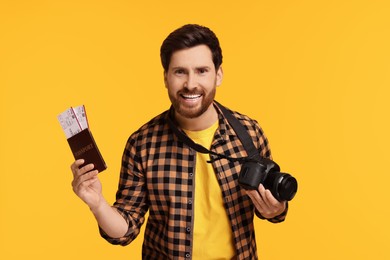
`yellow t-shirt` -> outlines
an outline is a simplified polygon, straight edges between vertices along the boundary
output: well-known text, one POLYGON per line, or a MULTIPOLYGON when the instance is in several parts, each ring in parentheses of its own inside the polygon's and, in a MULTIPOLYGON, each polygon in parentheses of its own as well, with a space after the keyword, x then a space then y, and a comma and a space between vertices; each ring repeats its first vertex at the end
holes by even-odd
MULTIPOLYGON (((221 189, 218 183, 217 177, 211 164, 206 162, 211 159, 208 154, 197 153, 196 158, 195 185, 194 212, 193 250, 193 259, 232 259, 235 255, 231 225, 224 206, 221 189)), ((191 131, 185 130, 188 136, 197 143, 207 148, 210 148, 215 132, 218 127, 218 121, 209 128, 201 131, 191 131)))

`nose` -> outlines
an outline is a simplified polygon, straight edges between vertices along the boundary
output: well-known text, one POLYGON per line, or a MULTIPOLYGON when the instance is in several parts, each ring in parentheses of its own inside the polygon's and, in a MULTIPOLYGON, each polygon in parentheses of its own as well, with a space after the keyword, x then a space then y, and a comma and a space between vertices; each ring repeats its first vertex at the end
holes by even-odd
POLYGON ((184 86, 187 88, 191 90, 192 89, 197 87, 196 79, 196 75, 195 77, 194 73, 188 73, 187 78, 187 79, 184 86))

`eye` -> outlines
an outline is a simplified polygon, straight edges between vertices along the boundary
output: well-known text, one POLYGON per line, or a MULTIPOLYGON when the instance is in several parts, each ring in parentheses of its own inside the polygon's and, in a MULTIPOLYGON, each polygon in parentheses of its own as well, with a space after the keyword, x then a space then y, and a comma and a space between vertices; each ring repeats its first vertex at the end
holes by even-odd
POLYGON ((174 70, 174 73, 178 75, 180 75, 185 74, 185 73, 184 69, 178 69, 174 70))
POLYGON ((204 74, 208 72, 208 69, 206 68, 200 68, 197 70, 199 74, 204 74))

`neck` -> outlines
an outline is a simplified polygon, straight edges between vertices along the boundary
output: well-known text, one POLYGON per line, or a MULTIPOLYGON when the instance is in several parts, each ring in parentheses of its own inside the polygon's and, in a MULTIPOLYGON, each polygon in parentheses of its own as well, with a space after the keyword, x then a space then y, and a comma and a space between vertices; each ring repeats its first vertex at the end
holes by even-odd
POLYGON ((175 118, 180 127, 187 130, 194 131, 199 131, 204 130, 212 126, 218 119, 218 114, 213 104, 211 104, 207 110, 200 116, 196 118, 186 118, 175 112, 175 118))

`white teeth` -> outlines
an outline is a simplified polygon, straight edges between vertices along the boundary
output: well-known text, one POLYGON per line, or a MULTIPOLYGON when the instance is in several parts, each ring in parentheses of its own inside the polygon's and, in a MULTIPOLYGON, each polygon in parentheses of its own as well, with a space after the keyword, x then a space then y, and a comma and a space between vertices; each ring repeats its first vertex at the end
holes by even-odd
POLYGON ((195 99, 201 97, 201 95, 183 95, 184 98, 189 99, 195 99))

